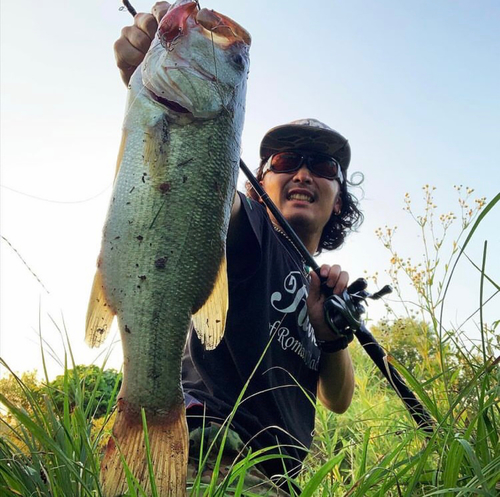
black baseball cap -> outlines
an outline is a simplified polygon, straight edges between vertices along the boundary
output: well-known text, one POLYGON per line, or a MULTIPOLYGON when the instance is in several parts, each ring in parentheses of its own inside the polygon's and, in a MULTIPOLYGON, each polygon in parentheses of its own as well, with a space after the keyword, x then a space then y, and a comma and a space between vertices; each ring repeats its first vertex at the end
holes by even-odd
POLYGON ((342 170, 346 170, 349 166, 351 155, 349 143, 345 137, 325 124, 315 119, 307 118, 293 121, 287 124, 278 126, 273 128, 268 131, 262 140, 260 148, 260 156, 262 160, 266 159, 273 154, 279 152, 293 149, 302 151, 317 152, 332 156, 340 163, 342 170))

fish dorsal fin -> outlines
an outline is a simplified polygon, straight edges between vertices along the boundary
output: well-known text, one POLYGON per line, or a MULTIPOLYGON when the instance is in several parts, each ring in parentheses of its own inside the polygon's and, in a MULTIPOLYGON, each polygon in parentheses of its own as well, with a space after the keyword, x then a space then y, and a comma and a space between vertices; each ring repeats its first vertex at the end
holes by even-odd
POLYGON ((98 269, 95 275, 88 307, 86 321, 86 329, 85 342, 91 347, 99 347, 104 341, 110 330, 112 322, 114 317, 114 313, 107 303, 103 288, 102 272, 98 269))
POLYGON ((212 293, 203 305, 192 317, 194 327, 199 338, 207 350, 212 350, 217 346, 222 338, 224 332, 228 307, 228 289, 227 266, 225 255, 222 260, 212 293))

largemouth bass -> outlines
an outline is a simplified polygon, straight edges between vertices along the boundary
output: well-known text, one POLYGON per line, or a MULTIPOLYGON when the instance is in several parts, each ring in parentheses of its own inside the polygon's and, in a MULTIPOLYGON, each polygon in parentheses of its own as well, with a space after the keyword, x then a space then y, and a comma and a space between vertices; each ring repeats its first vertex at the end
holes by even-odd
POLYGON ((97 347, 106 337, 115 314, 118 319, 124 357, 122 386, 117 399, 117 416, 101 467, 102 490, 106 497, 122 495, 128 488, 121 456, 135 477, 151 495, 143 433, 142 408, 146 416, 158 496, 181 496, 185 494, 188 456, 188 436, 181 380, 181 357, 192 317, 199 336, 207 348, 214 348, 222 336, 227 308, 227 280, 225 260, 225 242, 237 179, 249 58, 250 36, 240 25, 216 12, 199 8, 198 2, 181 0, 173 4, 159 26, 157 35, 142 64, 132 76, 113 192, 103 232, 102 245, 87 315, 86 342, 97 347))

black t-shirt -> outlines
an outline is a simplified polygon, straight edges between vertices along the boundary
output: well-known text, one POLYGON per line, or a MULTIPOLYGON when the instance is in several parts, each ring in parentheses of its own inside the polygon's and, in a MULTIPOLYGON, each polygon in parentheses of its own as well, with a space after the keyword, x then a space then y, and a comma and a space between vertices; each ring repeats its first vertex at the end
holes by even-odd
MULTIPOLYGON (((215 350, 206 351, 194 331, 189 334, 183 365, 183 386, 186 394, 205 404, 207 416, 220 422, 228 417, 247 381, 251 378, 232 422, 232 428, 255 450, 280 444, 280 453, 290 455, 294 460, 285 460, 288 472, 293 475, 307 453, 303 448, 310 448, 314 428, 315 408, 320 352, 316 345, 313 330, 309 322, 306 303, 308 288, 303 262, 285 237, 274 230, 264 206, 241 195, 243 213, 256 239, 253 249, 259 251, 253 268, 246 274, 235 277, 232 260, 228 256, 229 294, 229 309, 224 337, 215 350)), ((272 460, 262 466, 268 476, 283 473, 283 461, 272 460)), ((190 414, 199 414, 203 410, 196 408, 187 410, 190 424, 195 422, 190 414)), ((249 257, 243 253, 235 256, 249 257)))

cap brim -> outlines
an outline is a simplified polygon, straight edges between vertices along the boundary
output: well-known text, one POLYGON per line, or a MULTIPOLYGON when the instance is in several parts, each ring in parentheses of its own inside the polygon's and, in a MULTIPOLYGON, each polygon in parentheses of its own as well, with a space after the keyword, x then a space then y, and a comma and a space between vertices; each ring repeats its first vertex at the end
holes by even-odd
POLYGON ((292 124, 286 124, 271 129, 264 137, 261 143, 260 152, 261 159, 264 159, 275 153, 291 149, 305 151, 322 153, 333 157, 338 160, 344 171, 349 165, 351 154, 348 140, 335 131, 306 125, 292 124))

